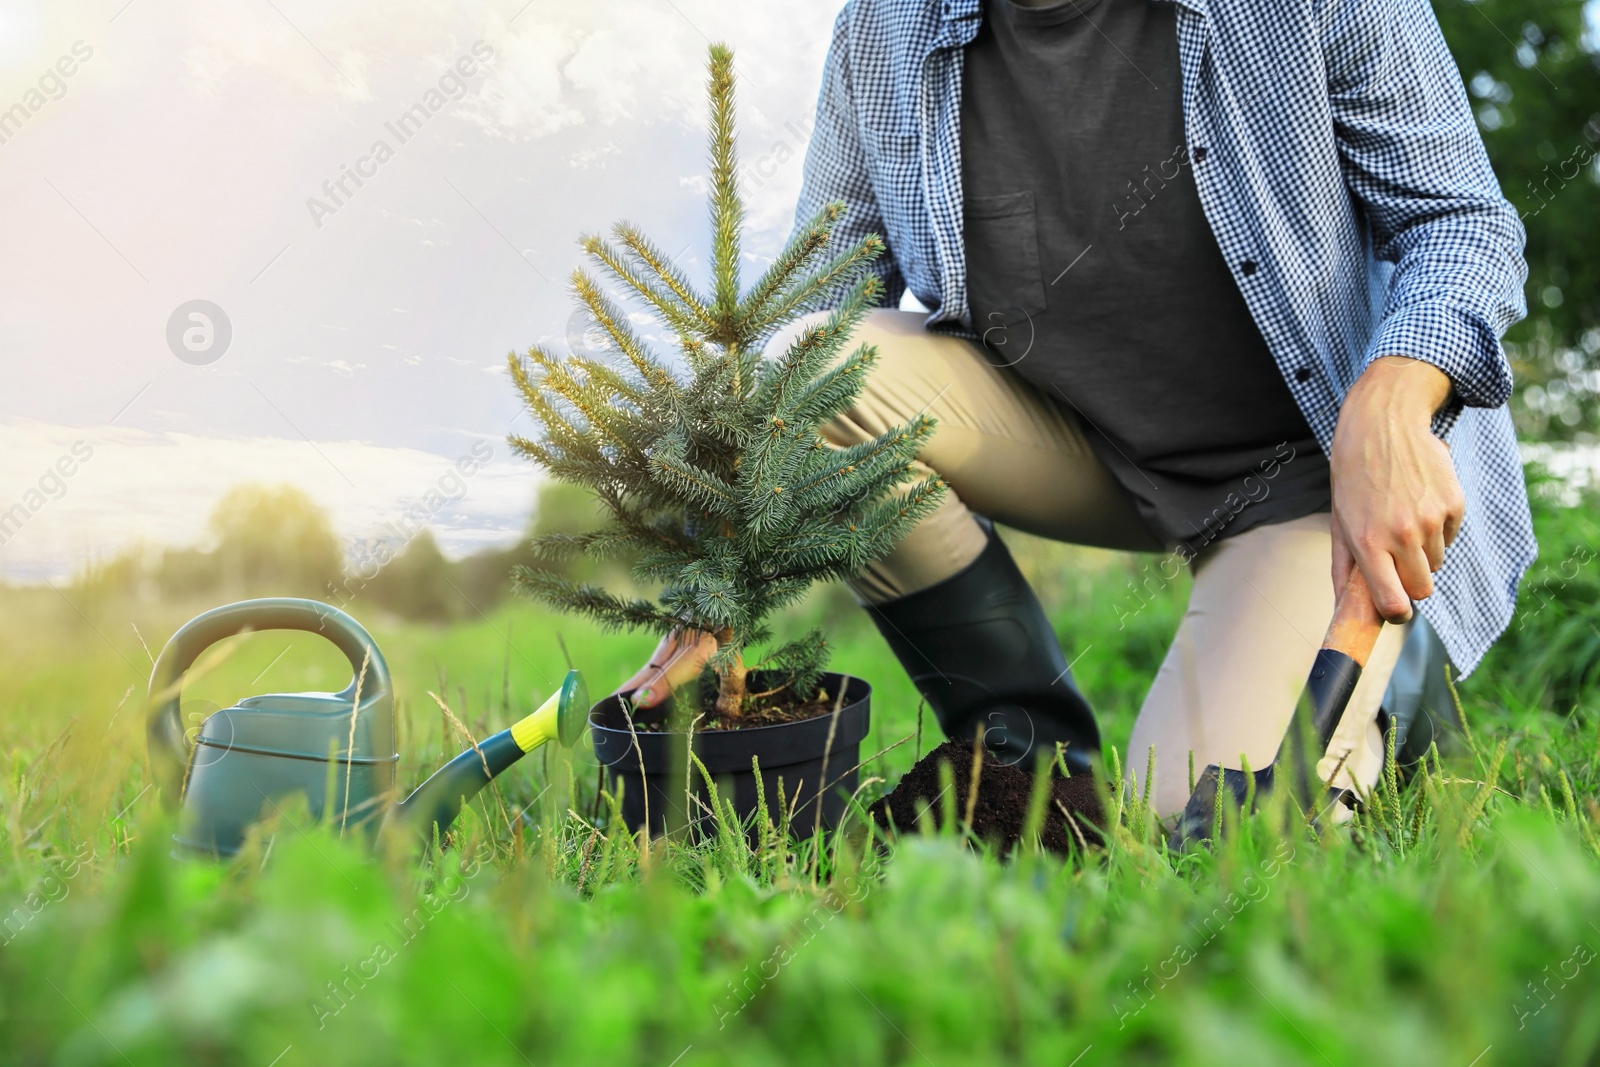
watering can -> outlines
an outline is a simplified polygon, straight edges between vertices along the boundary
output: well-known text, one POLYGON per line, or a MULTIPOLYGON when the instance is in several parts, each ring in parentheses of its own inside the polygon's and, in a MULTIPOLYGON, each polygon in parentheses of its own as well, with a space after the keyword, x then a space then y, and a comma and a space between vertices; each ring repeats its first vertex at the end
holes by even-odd
POLYGON ((373 832, 386 821, 401 821, 428 838, 446 831, 465 801, 527 753, 553 739, 570 747, 581 733, 589 703, 581 674, 571 669, 558 691, 531 715, 459 754, 402 801, 394 804, 396 763, 393 686, 388 666, 368 632, 350 616, 327 604, 298 598, 266 598, 218 607, 191 620, 172 636, 157 659, 151 676, 147 739, 153 776, 168 809, 180 809, 177 842, 184 850, 226 856, 238 850, 250 825, 280 808, 286 798, 303 792, 312 816, 373 832), (293 693, 250 696, 205 718, 190 744, 180 713, 181 686, 186 673, 206 647, 241 633, 265 630, 301 630, 322 635, 344 654, 352 669, 352 682, 338 693, 293 693))

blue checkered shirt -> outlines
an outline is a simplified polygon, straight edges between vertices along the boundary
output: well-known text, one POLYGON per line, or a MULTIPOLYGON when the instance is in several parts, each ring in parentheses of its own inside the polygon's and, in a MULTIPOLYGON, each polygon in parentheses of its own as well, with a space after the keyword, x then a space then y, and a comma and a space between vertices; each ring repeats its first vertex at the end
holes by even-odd
MULTIPOLYGON (((1452 379, 1453 395, 1434 427, 1449 442, 1466 501, 1465 520, 1429 598, 1418 605, 1463 674, 1471 670, 1510 620, 1519 579, 1536 554, 1520 460, 1507 405, 1513 383, 1500 335, 1526 313, 1522 226, 1491 171, 1460 77, 1426 0, 1171 0, 1176 3, 1183 109, 1192 170, 1212 231, 1274 358, 1324 450, 1329 448, 1341 401, 1362 370, 1377 357, 1395 353, 1436 364, 1452 379)), ((980 27, 981 0, 850 0, 836 20, 796 217, 803 222, 829 201, 842 200, 848 209, 834 235, 843 245, 873 231, 884 236, 891 253, 877 263, 892 306, 907 288, 928 309, 928 326, 972 337, 965 271, 959 126, 963 49, 980 27)))

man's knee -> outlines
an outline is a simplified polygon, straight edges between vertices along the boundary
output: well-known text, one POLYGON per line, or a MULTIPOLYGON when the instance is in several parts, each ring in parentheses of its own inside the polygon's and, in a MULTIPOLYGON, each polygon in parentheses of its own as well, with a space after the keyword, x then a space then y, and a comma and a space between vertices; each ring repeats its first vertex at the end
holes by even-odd
MULTIPOLYGON (((871 372, 866 375, 855 401, 820 431, 824 439, 838 447, 859 443, 883 432, 896 421, 895 413, 879 399, 896 393, 888 386, 895 376, 895 367, 903 356, 897 343, 910 332, 921 332, 921 316, 885 309, 875 309, 867 313, 836 353, 833 362, 837 364, 866 344, 877 349, 877 360, 871 372), (915 323, 903 321, 908 314, 915 323)), ((809 328, 826 323, 832 312, 824 311, 807 314, 777 333, 766 349, 768 358, 777 358, 809 328)))
POLYGON ((809 313, 782 327, 775 333, 765 348, 765 357, 770 360, 779 358, 808 328, 824 324, 831 314, 828 310, 809 313))
MULTIPOLYGON (((838 363, 866 343, 878 348, 881 362, 886 353, 892 353, 896 346, 896 341, 910 333, 921 333, 922 316, 890 309, 873 309, 867 313, 846 340, 836 355, 834 362, 838 363), (905 321, 909 315, 912 323, 905 321)), ((825 310, 809 313, 780 329, 765 348, 767 358, 777 358, 784 352, 809 328, 825 324, 833 313, 825 310)))

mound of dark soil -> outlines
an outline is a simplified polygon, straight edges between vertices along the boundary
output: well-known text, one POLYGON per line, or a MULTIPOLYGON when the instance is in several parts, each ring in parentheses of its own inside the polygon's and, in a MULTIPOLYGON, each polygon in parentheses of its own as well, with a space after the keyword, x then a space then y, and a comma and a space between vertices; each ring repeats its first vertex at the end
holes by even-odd
MULTIPOLYGON (((929 752, 904 775, 894 790, 874 803, 869 811, 876 822, 887 829, 914 832, 924 808, 935 827, 941 824, 944 808, 939 764, 948 763, 953 776, 954 810, 958 819, 963 819, 972 783, 973 754, 971 741, 948 741, 929 752)), ((1032 772, 1000 762, 985 750, 973 809, 972 830, 975 836, 1009 851, 1021 841, 1034 779, 1032 772)), ((1081 774, 1068 778, 1053 774, 1040 838, 1046 849, 1066 854, 1079 837, 1068 823, 1069 817, 1087 842, 1100 842, 1104 816, 1092 776, 1081 774)))

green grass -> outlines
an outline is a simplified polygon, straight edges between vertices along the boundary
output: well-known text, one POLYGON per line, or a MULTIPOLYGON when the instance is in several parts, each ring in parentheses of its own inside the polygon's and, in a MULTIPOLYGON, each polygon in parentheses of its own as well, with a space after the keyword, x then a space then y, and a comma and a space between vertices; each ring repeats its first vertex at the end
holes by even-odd
MULTIPOLYGON (((802 845, 751 852, 732 836, 698 848, 658 842, 651 852, 597 820, 592 757, 543 750, 512 770, 462 818, 462 847, 424 863, 400 850, 375 854, 292 811, 227 866, 170 859, 170 822, 146 784, 141 699, 153 651, 192 611, 155 603, 97 602, 44 589, 6 592, 0 632, 0 732, 11 760, 0 795, 0 902, 11 922, 0 948, 0 1061, 27 1064, 712 1064, 1412 1064, 1591 1064, 1600 1054, 1600 878, 1600 720, 1592 701, 1559 718, 1507 661, 1462 689, 1472 745, 1403 785, 1391 782, 1356 826, 1313 832, 1273 809, 1240 828, 1216 853, 1172 858, 1136 803, 1125 806, 1110 848, 1067 859, 1029 854, 1004 862, 949 835, 906 839, 880 853, 849 832, 831 838, 822 857, 802 845)), ((652 643, 643 636, 609 636, 518 602, 448 630, 369 619, 358 599, 349 609, 372 625, 400 687, 402 784, 409 786, 458 749, 428 691, 442 696, 478 737, 508 724, 548 693, 566 667, 558 633, 595 688, 629 674, 652 643)), ((1103 711, 1108 741, 1121 746, 1183 602, 1181 584, 1132 595, 1141 563, 1123 556, 1024 544, 1018 552, 1080 660, 1077 672, 1103 711)), ((839 592, 822 592, 785 623, 796 630, 823 621, 836 645, 833 665, 874 683, 873 726, 863 757, 903 741, 864 769, 891 783, 916 755, 916 695, 866 621, 839 592)), ((250 693, 342 687, 349 669, 314 638, 262 633, 235 640, 189 684, 187 709, 199 712, 250 693)), ((920 749, 939 741, 929 715, 920 749)))

